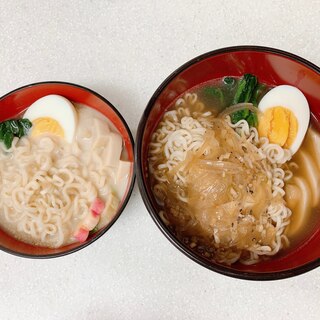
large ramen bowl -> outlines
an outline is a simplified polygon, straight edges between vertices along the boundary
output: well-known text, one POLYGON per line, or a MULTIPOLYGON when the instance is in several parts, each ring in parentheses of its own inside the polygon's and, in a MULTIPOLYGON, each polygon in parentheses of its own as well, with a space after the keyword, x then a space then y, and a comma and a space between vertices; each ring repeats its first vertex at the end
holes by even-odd
MULTIPOLYGON (((72 101, 83 104, 100 112, 113 123, 122 137, 124 142, 124 147, 128 155, 128 161, 134 162, 133 139, 127 124, 121 115, 113 105, 99 94, 87 88, 74 84, 62 82, 42 82, 28 85, 17 89, 7 94, 0 98, 0 121, 13 117, 20 113, 32 104, 33 102, 42 97, 51 94, 55 94, 63 96, 72 101)), ((49 258, 61 256, 75 252, 89 245, 102 236, 113 224, 117 220, 124 209, 128 201, 132 191, 134 183, 134 171, 132 166, 130 175, 125 193, 122 199, 118 210, 108 225, 88 237, 86 241, 82 243, 75 243, 55 249, 34 246, 24 243, 13 238, 0 229, 0 249, 9 253, 24 257, 35 258, 49 258)))
POLYGON ((229 76, 241 76, 246 73, 256 74, 260 82, 272 85, 288 84, 298 87, 305 95, 308 100, 313 117, 320 122, 320 68, 296 55, 275 49, 265 47, 249 46, 236 46, 217 50, 201 55, 186 63, 175 71, 160 85, 151 98, 143 114, 139 125, 136 142, 137 146, 136 151, 137 175, 139 187, 145 204, 153 220, 168 239, 182 252, 194 261, 211 270, 233 277, 252 280, 271 280, 285 278, 301 274, 315 268, 320 265, 320 225, 313 225, 308 232, 307 236, 297 244, 265 261, 260 262, 250 266, 237 263, 230 266, 219 264, 206 259, 205 256, 193 250, 177 238, 164 223, 159 216, 160 209, 153 195, 148 174, 147 164, 148 146, 153 132, 167 108, 176 98, 193 87, 209 80, 229 76))

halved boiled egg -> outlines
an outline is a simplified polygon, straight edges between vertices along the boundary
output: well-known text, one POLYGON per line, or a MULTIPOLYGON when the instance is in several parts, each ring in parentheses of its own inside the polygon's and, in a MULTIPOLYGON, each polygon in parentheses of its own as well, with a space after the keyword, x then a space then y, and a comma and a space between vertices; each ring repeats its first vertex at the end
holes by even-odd
POLYGON ((70 143, 72 142, 76 130, 77 114, 73 105, 70 101, 62 96, 51 94, 53 95, 48 95, 41 98, 36 101, 28 108, 23 117, 29 119, 32 123, 32 128, 30 132, 31 136, 38 136, 42 134, 49 133, 56 135, 63 138, 70 143))
POLYGON ((258 131, 260 136, 269 138, 269 142, 277 144, 286 149, 290 149, 293 155, 297 151, 302 143, 308 128, 310 117, 310 111, 308 101, 302 92, 294 86, 286 85, 280 85, 270 90, 261 100, 257 108, 262 112, 259 117, 258 131))

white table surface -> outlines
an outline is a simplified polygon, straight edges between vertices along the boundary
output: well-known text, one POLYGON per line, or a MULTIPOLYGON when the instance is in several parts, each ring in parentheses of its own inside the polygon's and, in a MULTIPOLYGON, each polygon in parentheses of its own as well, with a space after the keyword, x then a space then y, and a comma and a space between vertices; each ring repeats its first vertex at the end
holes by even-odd
MULTIPOLYGON (((0 0, 0 96, 22 85, 45 80, 58 80, 74 82, 91 88, 109 99, 125 117, 134 135, 142 112, 152 94, 165 77, 183 63, 200 54, 218 48, 232 45, 253 44, 276 47, 300 55, 320 66, 320 1, 239 1, 185 0, 173 1, 121 0, 95 1, 14 1, 0 0)), ((272 282, 252 282, 233 279, 217 274, 198 265, 179 252, 161 233, 151 219, 143 204, 137 185, 124 212, 107 234, 90 246, 72 255, 50 260, 25 260, 0 251, 0 319, 95 319, 320 319, 320 268, 295 278, 272 282)))

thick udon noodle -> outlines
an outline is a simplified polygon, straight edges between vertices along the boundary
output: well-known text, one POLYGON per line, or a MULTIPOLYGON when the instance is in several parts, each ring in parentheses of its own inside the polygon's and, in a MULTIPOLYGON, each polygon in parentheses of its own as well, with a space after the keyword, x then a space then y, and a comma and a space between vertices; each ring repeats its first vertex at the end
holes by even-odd
POLYGON ((78 107, 78 124, 74 143, 70 144, 63 139, 49 135, 43 135, 36 138, 26 137, 19 139, 15 138, 11 150, 2 149, 0 153, 0 178, 1 182, 0 191, 0 206, 1 210, 0 219, 1 227, 20 240, 37 245, 52 247, 58 247, 72 242, 72 235, 78 223, 90 212, 89 208, 96 197, 109 201, 109 205, 101 215, 100 227, 108 223, 115 213, 122 195, 116 192, 115 178, 116 168, 105 166, 105 154, 110 137, 110 123, 97 112, 87 107, 78 107))
POLYGON ((283 199, 285 182, 291 178, 292 174, 287 163, 291 158, 291 152, 269 142, 267 138, 259 138, 256 128, 249 128, 248 123, 242 120, 235 124, 231 124, 229 116, 220 118, 208 111, 204 111, 204 106, 198 99, 196 94, 186 94, 183 98, 177 99, 174 110, 167 111, 152 137, 149 149, 149 171, 153 180, 153 190, 157 200, 163 208, 159 215, 167 225, 174 224, 181 233, 190 235, 192 240, 185 240, 192 247, 196 247, 198 233, 211 240, 209 251, 214 250, 212 256, 218 262, 230 264, 239 260, 243 263, 250 264, 257 262, 261 256, 273 256, 284 246, 288 245, 288 239, 284 233, 285 228, 290 222, 291 211, 283 199))

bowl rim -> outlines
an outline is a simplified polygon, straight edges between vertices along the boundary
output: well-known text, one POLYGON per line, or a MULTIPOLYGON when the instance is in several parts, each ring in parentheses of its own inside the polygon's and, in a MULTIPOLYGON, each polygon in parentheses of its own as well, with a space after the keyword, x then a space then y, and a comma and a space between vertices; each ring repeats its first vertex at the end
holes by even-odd
POLYGON ((270 47, 251 45, 234 46, 226 47, 210 51, 200 55, 188 61, 171 73, 160 85, 155 91, 151 97, 143 113, 139 123, 136 138, 136 142, 135 157, 137 181, 143 201, 152 219, 165 236, 177 249, 195 262, 208 269, 227 276, 240 279, 261 281, 270 280, 279 280, 299 275, 316 268, 320 266, 320 257, 301 266, 291 269, 275 272, 268 272, 264 273, 254 272, 243 272, 218 264, 210 264, 203 258, 197 255, 183 244, 172 234, 168 230, 161 220, 148 195, 146 187, 143 180, 143 166, 141 154, 142 150, 142 141, 144 132, 148 119, 148 117, 158 97, 166 86, 180 73, 196 63, 216 55, 234 52, 249 51, 270 53, 282 56, 290 59, 302 64, 320 75, 320 68, 311 62, 299 56, 286 51, 270 47))
MULTIPOLYGON (((27 254, 19 252, 12 250, 0 245, 0 250, 13 255, 20 257, 34 259, 47 259, 60 257, 68 255, 76 252, 90 245, 104 235, 113 225, 118 219, 124 210, 132 194, 135 182, 136 176, 136 169, 135 160, 133 157, 133 162, 132 177, 128 192, 122 204, 117 213, 113 218, 109 224, 98 234, 87 241, 74 248, 62 252, 49 254, 41 254, 37 255, 27 254)), ((108 100, 93 90, 81 85, 69 82, 61 81, 43 81, 41 82, 37 82, 25 85, 11 91, 0 97, 0 102, 8 96, 12 94, 30 87, 34 87, 44 85, 52 85, 50 84, 65 85, 70 87, 74 87, 82 89, 97 97, 109 106, 115 113, 117 115, 127 131, 134 156, 135 150, 135 146, 133 136, 129 127, 127 123, 124 118, 114 105, 108 100)))

